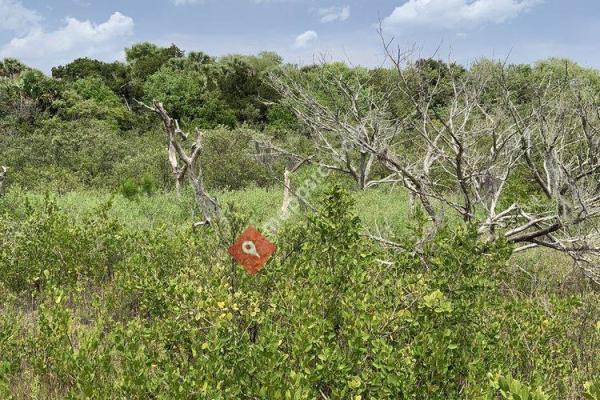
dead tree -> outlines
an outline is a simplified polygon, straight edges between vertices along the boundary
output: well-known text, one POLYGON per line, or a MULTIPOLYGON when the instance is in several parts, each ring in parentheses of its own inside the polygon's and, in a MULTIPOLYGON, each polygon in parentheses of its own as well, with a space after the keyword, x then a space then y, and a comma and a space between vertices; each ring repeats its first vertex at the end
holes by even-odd
POLYGON ((182 142, 187 140, 188 136, 179 126, 177 120, 171 118, 160 102, 155 102, 152 107, 138 101, 138 103, 147 110, 156 114, 161 118, 168 141, 169 158, 176 181, 176 186, 179 193, 182 183, 186 177, 193 189, 196 202, 202 212, 204 217, 204 221, 195 223, 194 227, 209 224, 212 219, 220 217, 220 207, 217 200, 210 196, 204 185, 203 178, 203 167, 200 159, 203 149, 203 134, 200 129, 196 129, 196 137, 189 152, 186 152, 183 147, 182 142))
POLYGON ((175 179, 175 184, 176 192, 178 196, 181 194, 181 186, 185 179, 188 168, 186 163, 181 161, 174 143, 178 140, 185 141, 188 139, 188 135, 180 129, 178 121, 170 117, 164 109, 161 103, 156 103, 152 106, 149 106, 142 102, 135 100, 137 104, 141 106, 145 109, 159 115, 162 121, 167 141, 167 152, 169 163, 171 166, 172 173, 175 179), (175 140, 172 139, 171 135, 173 135, 175 140))
POLYGON ((387 105, 390 93, 378 93, 370 84, 368 78, 350 77, 328 70, 324 65, 317 79, 304 79, 296 74, 296 70, 288 69, 270 75, 271 86, 282 96, 283 101, 309 130, 317 156, 316 162, 322 167, 348 175, 356 182, 358 188, 362 190, 382 182, 371 178, 373 165, 377 160, 377 155, 368 150, 366 146, 380 150, 386 147, 394 138, 398 130, 397 124, 388 118, 387 105))
POLYGON ((311 162, 312 156, 299 160, 292 160, 295 162, 293 166, 286 166, 284 173, 283 192, 283 199, 281 211, 281 216, 287 217, 289 213, 290 206, 294 192, 293 187, 292 189, 291 175, 299 169, 304 165, 311 162))
POLYGON ((518 208, 518 225, 504 234, 509 240, 519 245, 517 252, 534 247, 543 247, 567 253, 583 268, 588 276, 600 285, 600 112, 598 95, 576 79, 567 82, 550 78, 549 82, 540 90, 525 117, 523 111, 509 99, 506 104, 518 129, 523 155, 523 162, 528 168, 539 191, 544 196, 547 207, 543 212, 518 208))
POLYGON ((255 137, 253 140, 255 147, 257 159, 271 167, 270 162, 277 158, 285 160, 286 164, 283 175, 283 198, 281 210, 281 215, 287 217, 289 214, 291 203, 294 196, 298 199, 303 206, 307 205, 304 199, 296 195, 295 191, 292 186, 291 175, 305 165, 310 164, 314 162, 315 155, 303 156, 283 148, 274 144, 270 139, 262 137, 255 137))
MULTIPOLYGON (((550 75, 537 80, 533 88, 535 100, 526 104, 517 102, 507 82, 505 67, 500 64, 488 71, 462 71, 453 69, 450 63, 443 64, 444 79, 431 79, 431 71, 422 71, 420 63, 411 63, 406 54, 386 48, 395 76, 394 91, 405 99, 411 111, 407 120, 391 121, 387 112, 387 98, 370 97, 369 113, 357 113, 352 100, 343 104, 335 111, 321 103, 319 98, 296 82, 278 81, 289 88, 280 90, 301 120, 320 138, 320 147, 332 154, 339 154, 339 148, 331 143, 350 142, 352 147, 379 159, 391 174, 385 181, 400 182, 422 206, 431 219, 433 230, 443 222, 445 216, 452 212, 467 223, 476 225, 481 236, 488 240, 504 239, 514 244, 517 252, 543 247, 570 255, 589 277, 600 283, 600 97, 575 80, 558 80, 550 75), (534 182, 544 201, 512 201, 507 189, 511 182, 521 182, 524 176, 534 182), (437 100, 444 94, 443 105, 437 100)), ((365 96, 363 86, 346 86, 349 100, 365 96)), ((343 156, 336 160, 340 166, 344 161, 343 156)))
POLYGON ((4 194, 3 193, 3 186, 6 179, 7 178, 8 168, 4 166, 1 166, 0 169, 1 169, 0 176, 0 195, 4 194))
POLYGON ((567 81, 549 75, 535 83, 533 101, 529 104, 517 104, 507 81, 504 65, 497 65, 495 70, 484 72, 468 72, 459 76, 447 71, 452 92, 447 105, 441 110, 433 106, 433 99, 439 92, 438 84, 414 88, 414 77, 419 75, 418 66, 409 63, 404 65, 396 53, 393 63, 397 78, 397 86, 410 100, 421 120, 413 130, 423 147, 423 162, 416 168, 398 160, 406 159, 398 148, 383 152, 370 148, 373 153, 377 153, 389 168, 403 178, 406 187, 417 195, 428 210, 434 201, 442 207, 452 210, 468 222, 477 223, 481 234, 492 240, 502 237, 515 244, 517 252, 539 247, 550 248, 570 255, 586 272, 589 277, 599 283, 600 234, 598 227, 600 216, 600 112, 597 95, 575 80, 567 81), (503 202, 509 181, 515 181, 517 170, 530 176, 546 200, 539 204, 503 202), (483 99, 483 93, 496 90, 493 105, 483 99))

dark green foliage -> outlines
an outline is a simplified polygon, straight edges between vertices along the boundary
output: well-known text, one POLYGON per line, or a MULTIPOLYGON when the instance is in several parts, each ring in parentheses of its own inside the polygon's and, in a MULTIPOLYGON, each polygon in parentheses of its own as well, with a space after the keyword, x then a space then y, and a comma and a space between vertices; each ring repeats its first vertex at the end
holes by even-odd
POLYGON ((221 97, 219 92, 211 88, 215 78, 213 68, 207 68, 200 71, 191 67, 181 69, 168 65, 149 77, 144 86, 145 97, 147 102, 161 101, 172 117, 178 119, 184 124, 191 122, 203 128, 213 128, 219 125, 234 127, 237 121, 234 113, 221 97))
POLYGON ((218 82, 224 100, 236 114, 238 121, 256 124, 266 122, 268 110, 266 103, 276 101, 278 97, 267 81, 267 74, 273 71, 282 63, 282 59, 274 53, 265 52, 255 56, 231 56, 221 59, 222 70, 218 82))
POLYGON ((149 175, 144 175, 141 180, 140 184, 140 188, 142 192, 148 196, 151 196, 156 190, 156 183, 154 179, 149 175))
POLYGON ((53 112, 53 103, 60 98, 62 91, 62 84, 47 77, 40 72, 35 70, 25 70, 20 77, 20 83, 22 90, 22 94, 28 97, 37 107, 40 112, 53 112))
POLYGON ((183 57, 184 53, 177 46, 173 45, 167 48, 162 48, 147 42, 133 45, 132 47, 125 50, 127 62, 132 66, 132 77, 144 80, 157 71, 168 61, 173 58, 178 58, 183 57))
POLYGON ((134 179, 130 178, 127 178, 121 185, 120 191, 123 196, 124 197, 130 200, 134 199, 139 193, 139 187, 137 183, 134 179))
POLYGON ((122 196, 129 200, 133 200, 137 198, 137 196, 142 194, 150 196, 156 191, 156 182, 150 175, 146 175, 139 179, 128 178, 123 181, 120 186, 120 192, 122 196))
POLYGON ((66 65, 52 68, 52 77, 60 80, 72 82, 82 79, 91 78, 98 78, 115 93, 123 96, 127 94, 127 87, 129 79, 129 70, 125 64, 117 62, 109 63, 87 58, 79 58, 66 65))
POLYGON ((148 43, 139 43, 126 50, 126 63, 107 63, 87 58, 80 58, 52 70, 51 78, 12 59, 2 61, 0 81, 0 158, 2 165, 9 165, 13 171, 8 185, 20 185, 29 189, 55 188, 61 192, 79 188, 107 188, 114 192, 119 189, 124 177, 148 175, 156 184, 157 189, 171 189, 173 184, 164 148, 164 136, 154 117, 141 111, 134 100, 160 101, 186 131, 193 132, 195 128, 216 129, 215 134, 207 133, 209 143, 205 152, 211 166, 208 181, 213 188, 231 189, 255 185, 273 185, 282 173, 281 165, 259 165, 253 159, 250 139, 257 134, 245 128, 243 134, 227 132, 220 127, 233 129, 244 124, 259 131, 271 124, 270 132, 285 140, 296 135, 299 129, 291 113, 285 110, 269 113, 277 97, 268 83, 268 74, 281 66, 282 60, 277 54, 267 52, 254 56, 227 56, 217 60, 201 52, 191 52, 187 56, 175 46, 161 47, 148 43), (218 153, 227 162, 225 170, 217 163, 218 153), (247 149, 241 157, 234 151, 239 148, 247 149))
POLYGON ((77 80, 70 84, 62 94, 61 99, 52 103, 59 117, 65 120, 77 120, 84 119, 101 120, 106 121, 116 127, 126 127, 129 117, 127 111, 123 105, 121 100, 99 77, 92 77, 77 80))
POLYGON ((463 66, 454 63, 448 64, 442 61, 429 58, 417 60, 413 66, 415 73, 412 77, 417 85, 413 90, 427 90, 437 87, 438 91, 431 101, 434 108, 441 108, 448 105, 449 101, 453 97, 452 77, 457 78, 462 75, 468 73, 463 66))
POLYGON ((29 69, 26 65, 20 62, 19 60, 11 58, 7 58, 0 62, 0 78, 16 79, 20 74, 29 69))
POLYGON ((156 72, 171 59, 183 57, 184 53, 177 46, 173 45, 167 48, 163 48, 147 42, 136 44, 129 48, 125 49, 126 59, 130 67, 131 80, 128 85, 128 93, 134 98, 142 99, 144 95, 143 86, 145 81, 156 72))
POLYGON ((273 180, 267 166, 259 162, 254 154, 255 150, 251 143, 253 131, 246 129, 237 129, 232 131, 224 129, 217 129, 207 132, 204 139, 206 148, 202 158, 205 168, 205 181, 208 187, 215 189, 219 188, 231 190, 239 190, 251 185, 267 187, 273 180))

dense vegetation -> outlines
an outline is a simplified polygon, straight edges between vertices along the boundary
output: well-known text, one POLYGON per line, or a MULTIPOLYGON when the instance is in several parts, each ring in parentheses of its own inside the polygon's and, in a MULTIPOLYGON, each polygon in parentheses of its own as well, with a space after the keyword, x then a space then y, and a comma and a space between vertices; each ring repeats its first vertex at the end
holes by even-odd
MULTIPOLYGON (((20 399, 105 398, 260 399, 600 399, 600 292, 567 256, 540 249, 513 255, 515 246, 506 240, 485 240, 472 222, 451 218, 434 232, 423 209, 411 206, 406 190, 387 186, 367 190, 350 174, 339 171, 315 183, 309 201, 270 237, 279 246, 276 255, 259 275, 249 276, 229 259, 226 249, 249 223, 260 227, 276 216, 281 205, 283 171, 290 160, 260 147, 265 141, 304 157, 313 153, 309 129, 270 78, 281 73, 314 89, 315 96, 330 106, 342 101, 344 87, 328 87, 322 76, 351 77, 368 93, 385 93, 394 79, 394 69, 351 68, 340 63, 295 68, 284 64, 275 53, 214 58, 198 51, 186 54, 175 46, 164 49, 144 42, 126 50, 126 63, 80 59, 53 69, 51 78, 10 58, 0 63, 0 165, 9 166, 0 203, 0 397, 20 399), (224 222, 192 230, 198 209, 188 189, 176 196, 160 121, 137 102, 149 104, 158 99, 187 132, 200 127, 204 133, 203 169, 206 186, 222 203, 224 222), (383 230, 392 245, 383 245, 366 233, 383 230)), ((506 80, 518 105, 535 102, 536 86, 549 72, 564 82, 580 80, 590 91, 600 93, 600 73, 563 60, 547 60, 534 65, 509 65, 506 80)), ((497 68, 499 64, 485 59, 467 68, 434 60, 419 60, 407 75, 436 89, 432 107, 443 115, 453 96, 452 78, 497 68)), ((535 205, 543 201, 525 171, 509 183, 508 198, 535 205)), ((386 103, 386 116, 415 125, 417 120, 406 93, 397 90, 386 103)), ((315 164, 293 174, 296 187, 316 174, 315 164)), ((373 181, 386 177, 386 168, 376 159, 368 177, 373 181)), ((488 107, 498 102, 499 90, 482 93, 488 107)), ((412 152, 418 151, 405 136, 402 145, 412 152)))

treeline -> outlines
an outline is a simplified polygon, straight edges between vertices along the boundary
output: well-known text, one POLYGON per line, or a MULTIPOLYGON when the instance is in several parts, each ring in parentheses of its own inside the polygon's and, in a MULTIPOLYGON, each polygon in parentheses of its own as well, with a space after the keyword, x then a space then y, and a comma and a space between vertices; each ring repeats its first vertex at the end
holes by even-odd
POLYGON ((24 65, 17 60, 7 58, 0 66, 0 75, 3 79, 3 113, 12 113, 18 120, 32 122, 38 117, 45 118, 57 116, 67 120, 88 117, 118 123, 123 130, 130 128, 134 122, 122 109, 121 105, 130 110, 135 100, 161 100, 174 116, 185 123, 194 123, 204 128, 212 128, 219 125, 233 127, 245 123, 256 125, 271 122, 278 117, 269 115, 270 109, 267 104, 277 101, 277 96, 266 83, 265 74, 283 65, 281 57, 274 53, 265 52, 255 56, 228 56, 217 59, 200 52, 185 53, 174 45, 165 49, 149 43, 141 43, 125 50, 126 62, 107 63, 89 58, 79 58, 68 64, 52 68, 51 78, 24 65), (16 94, 23 101, 19 110, 9 108, 16 105, 16 94))
MULTIPOLYGON (((143 180, 156 188, 169 189, 172 184, 164 151, 165 143, 160 124, 153 116, 141 112, 137 101, 147 102, 161 101, 169 113, 186 128, 203 128, 206 135, 206 177, 208 187, 238 189, 248 185, 269 186, 281 178, 281 165, 266 164, 251 144, 251 138, 262 135, 300 154, 310 154, 312 145, 305 130, 271 84, 269 76, 283 70, 293 70, 298 80, 309 81, 324 102, 332 101, 331 87, 320 81, 325 72, 361 81, 369 90, 386 92, 395 81, 394 70, 385 68, 369 69, 336 63, 299 67, 286 65, 278 54, 267 52, 251 56, 233 55, 217 58, 201 52, 184 52, 176 46, 161 47, 148 43, 139 43, 125 50, 126 61, 109 63, 83 57, 53 69, 50 77, 13 59, 6 59, 0 63, 0 164, 11 168, 9 185, 19 185, 26 189, 55 189, 59 191, 90 187, 116 189, 128 180, 143 180)), ((589 84, 600 90, 600 76, 597 71, 585 69, 566 60, 548 60, 532 65, 513 65, 506 68, 508 81, 522 103, 532 101, 535 84, 550 71, 566 80, 583 76, 589 84)), ((433 106, 443 109, 453 94, 451 74, 477 74, 500 65, 490 60, 480 60, 468 68, 431 59, 422 59, 413 64, 415 82, 425 81, 437 89, 433 106)), ((408 97, 398 91, 388 101, 390 117, 400 120, 414 117, 408 97)), ((490 104, 497 100, 497 94, 491 92, 485 95, 490 104)), ((414 90, 421 90, 422 85, 415 85, 414 90)))
POLYGON ((206 155, 208 159, 218 157, 225 163, 229 154, 237 162, 232 166, 242 175, 215 169, 219 176, 207 176, 210 186, 237 188, 249 184, 265 185, 265 170, 254 164, 243 147, 249 143, 248 127, 263 130, 267 125, 278 131, 295 122, 291 115, 273 105, 278 99, 266 82, 266 74, 282 65, 281 57, 273 53, 262 53, 256 56, 229 56, 218 59, 196 52, 186 54, 175 46, 163 48, 145 42, 126 49, 126 62, 107 63, 87 58, 78 59, 69 64, 53 68, 51 77, 12 59, 6 59, 0 65, 0 163, 11 167, 11 183, 28 188, 53 188, 65 190, 81 187, 117 187, 129 178, 145 176, 161 188, 171 185, 165 166, 164 141, 158 121, 139 112, 135 100, 150 102, 160 100, 174 117, 184 126, 200 127, 208 130, 209 149, 206 155))

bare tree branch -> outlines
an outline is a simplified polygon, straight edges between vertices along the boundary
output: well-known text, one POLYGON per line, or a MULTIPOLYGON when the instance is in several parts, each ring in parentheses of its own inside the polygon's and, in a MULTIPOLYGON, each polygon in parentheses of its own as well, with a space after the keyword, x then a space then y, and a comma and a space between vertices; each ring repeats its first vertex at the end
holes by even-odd
POLYGON ((153 106, 149 106, 141 102, 136 100, 136 102, 148 111, 155 113, 161 118, 168 141, 168 152, 169 158, 176 181, 178 191, 180 190, 180 186, 186 176, 194 191, 196 202, 206 219, 202 222, 194 224, 194 228, 207 224, 214 218, 220 216, 220 207, 217 200, 210 196, 204 185, 203 178, 203 167, 200 158, 203 148, 203 134, 200 129, 196 129, 196 139, 192 145, 189 153, 185 151, 181 143, 189 137, 180 127, 178 122, 169 116, 162 103, 156 102, 153 106))
MULTIPOLYGON (((466 222, 477 225, 479 234, 487 240, 505 239, 517 245, 518 252, 542 246, 570 255, 592 279, 598 279, 600 268, 600 155, 600 96, 574 80, 555 79, 550 73, 533 82, 531 101, 521 102, 513 93, 506 64, 494 64, 484 68, 467 71, 449 62, 411 62, 409 52, 393 49, 390 42, 381 38, 395 77, 383 93, 376 93, 371 82, 358 80, 351 75, 337 74, 323 69, 316 83, 298 79, 291 70, 271 77, 272 83, 299 119, 311 132, 318 162, 353 177, 361 189, 384 183, 399 183, 420 203, 432 221, 434 229, 442 223, 446 210, 450 210, 466 222), (511 197, 511 185, 532 182, 531 188, 538 192, 539 200, 515 199, 511 197), (389 111, 391 93, 403 99, 409 109, 405 117, 392 117, 389 111), (391 174, 383 179, 370 179, 370 168, 377 159, 391 174)), ((387 243, 388 239, 375 234, 379 243, 387 243)))
POLYGON ((377 157, 375 153, 369 151, 366 146, 383 150, 394 138, 398 131, 397 123, 389 117, 387 107, 390 94, 377 92, 373 89, 368 77, 347 76, 322 66, 318 73, 318 77, 313 79, 305 79, 297 75, 293 69, 287 69, 270 75, 271 86, 281 94, 285 103, 309 129, 320 165, 350 176, 361 190, 376 184, 376 180, 371 180, 372 169, 377 157), (315 94, 320 92, 320 97, 315 94))
POLYGON ((4 194, 3 193, 3 187, 4 183, 6 180, 7 179, 8 167, 5 166, 1 166, 0 169, 1 169, 0 176, 0 195, 4 194))

